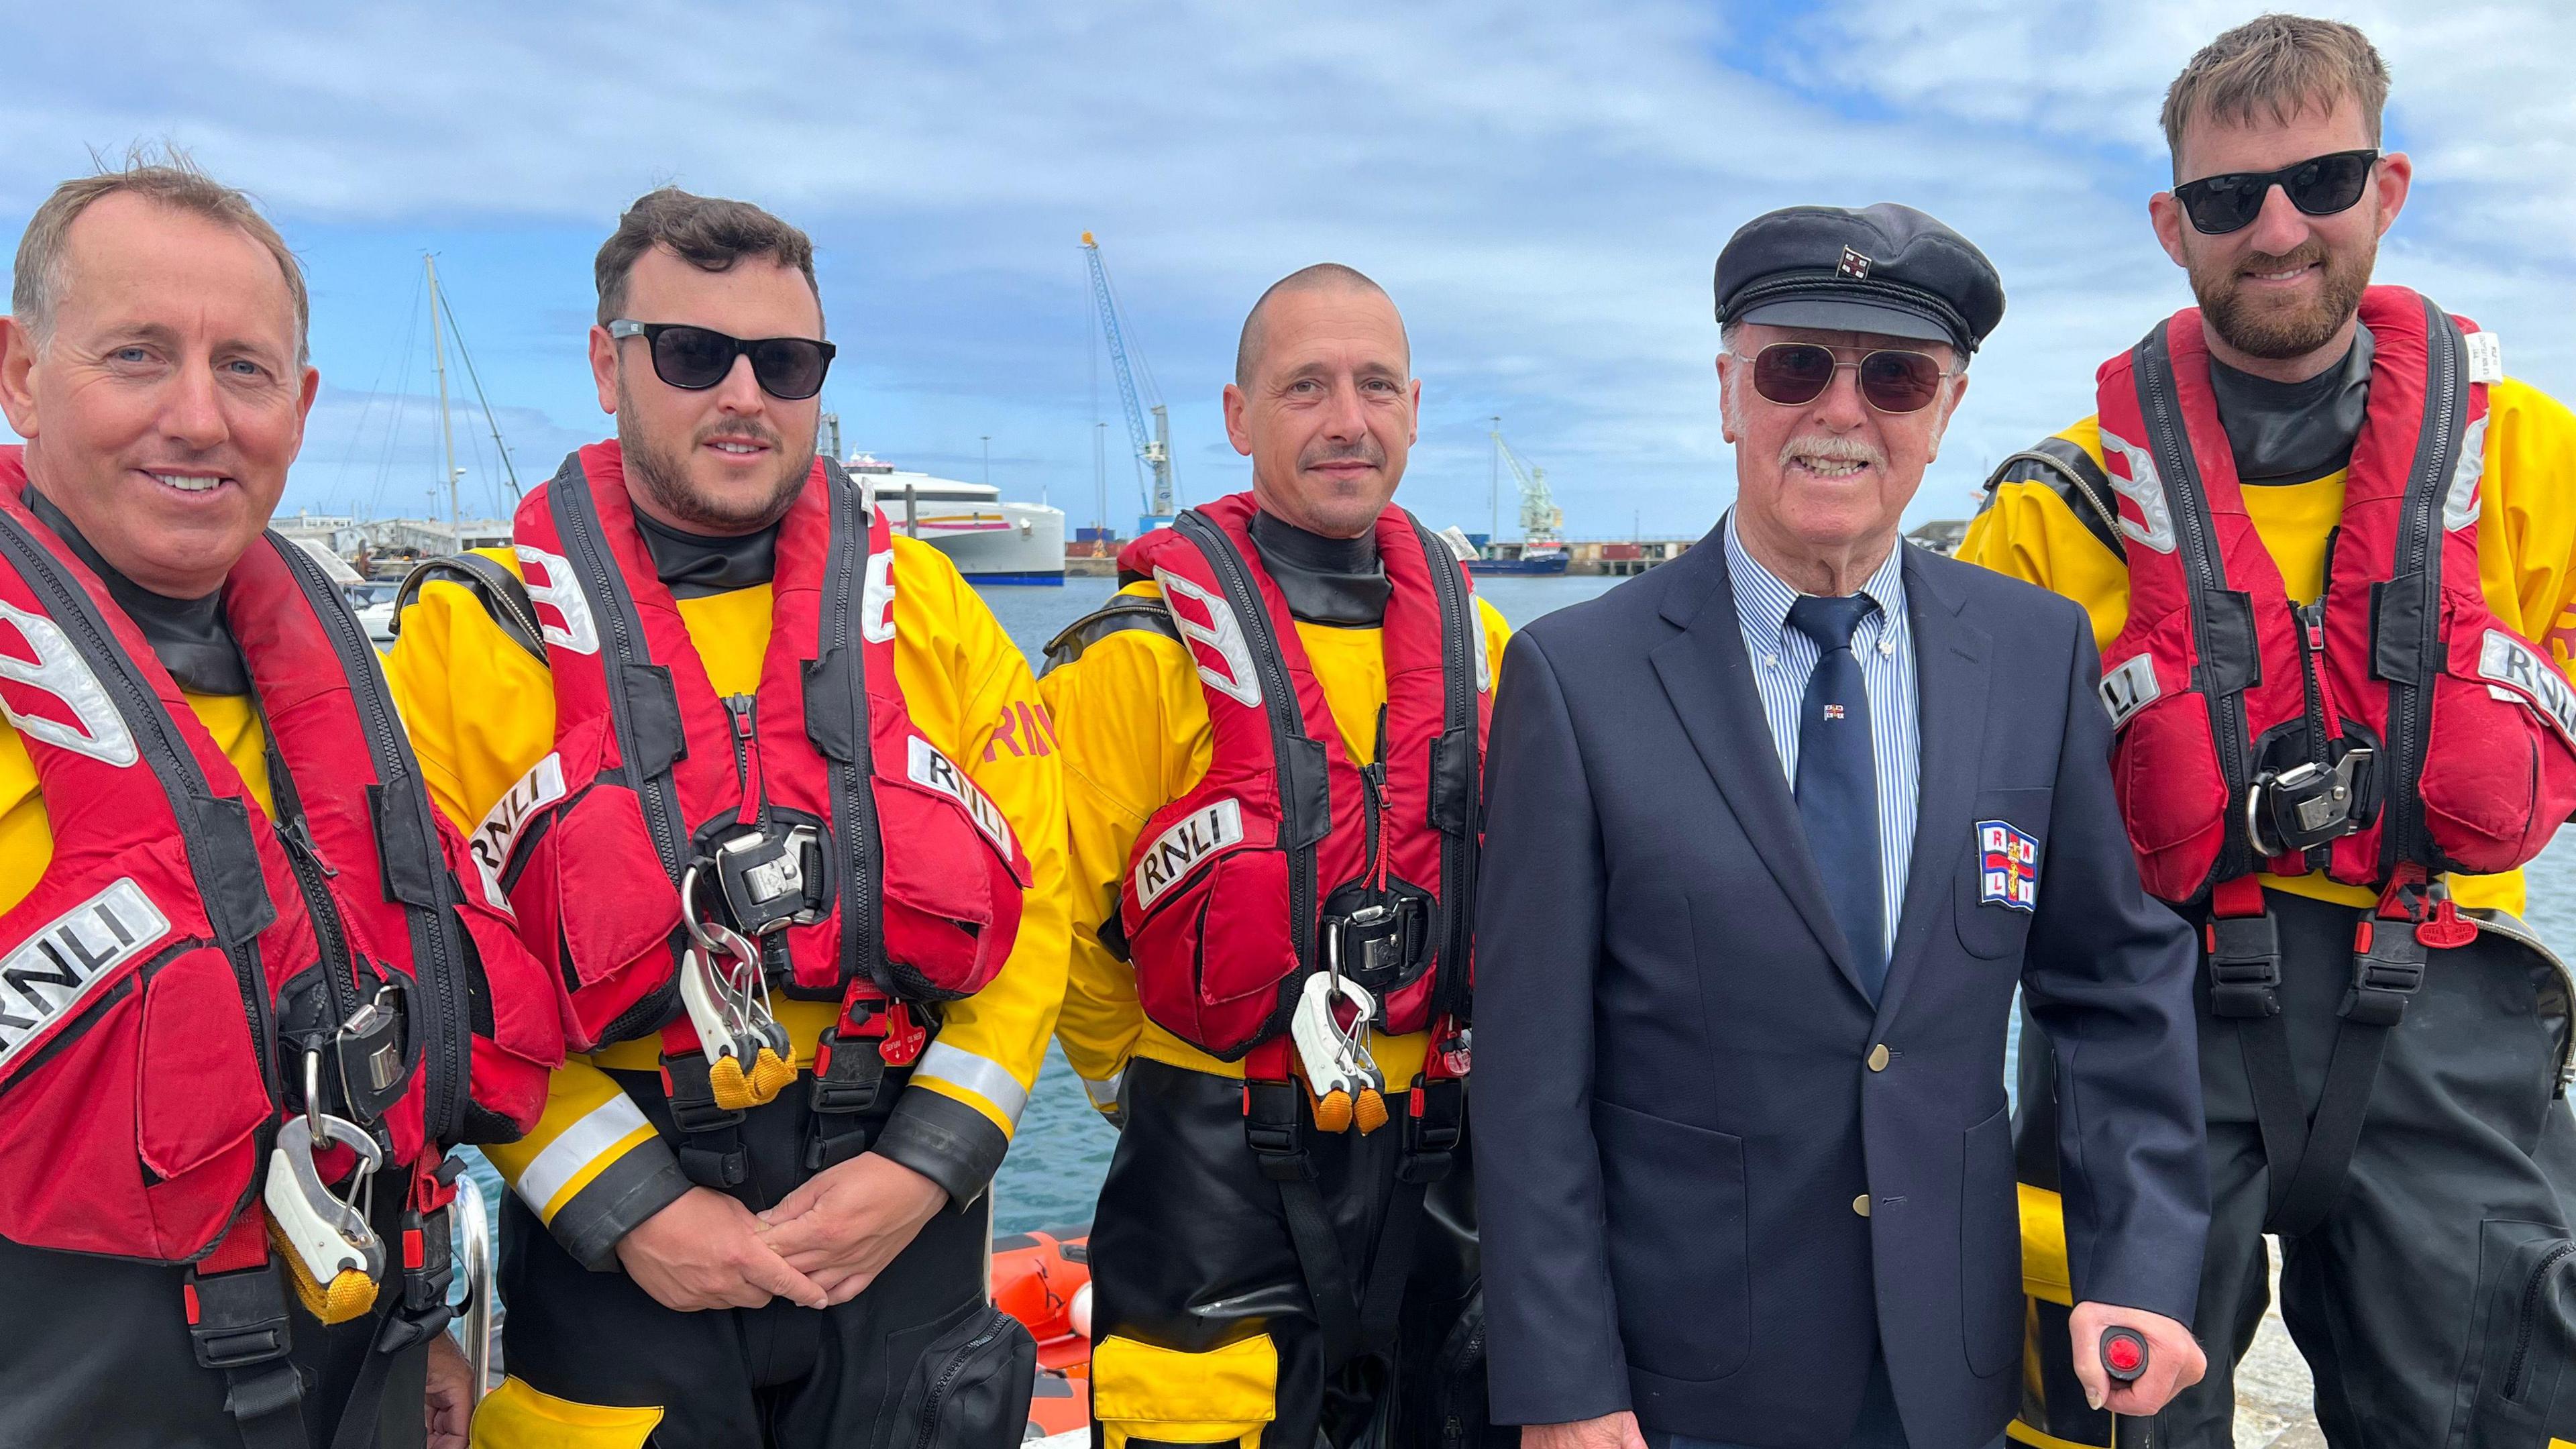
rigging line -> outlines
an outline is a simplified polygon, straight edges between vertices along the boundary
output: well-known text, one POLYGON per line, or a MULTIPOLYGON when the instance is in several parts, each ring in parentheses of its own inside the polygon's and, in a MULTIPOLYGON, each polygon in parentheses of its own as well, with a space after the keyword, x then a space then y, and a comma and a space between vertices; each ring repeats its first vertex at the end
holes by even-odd
MULTIPOLYGON (((353 423, 340 465, 340 477, 346 479, 363 436, 363 432, 382 394, 381 389, 385 368, 390 358, 380 355, 378 372, 371 381, 358 419, 353 423)), ((417 314, 419 289, 426 284, 424 279, 416 279, 415 296, 411 305, 413 313, 417 314)))
POLYGON ((475 390, 507 479, 513 507, 523 491, 517 477, 506 445, 501 438, 496 419, 483 389, 447 296, 443 291, 439 298, 441 308, 448 321, 448 330, 475 390))
POLYGON ((408 319, 408 327, 400 355, 402 360, 389 406, 384 443, 378 462, 376 483, 369 510, 371 518, 381 512, 402 419, 409 406, 408 381, 411 367, 415 361, 422 308, 419 301, 426 284, 425 275, 416 285, 414 303, 408 319))

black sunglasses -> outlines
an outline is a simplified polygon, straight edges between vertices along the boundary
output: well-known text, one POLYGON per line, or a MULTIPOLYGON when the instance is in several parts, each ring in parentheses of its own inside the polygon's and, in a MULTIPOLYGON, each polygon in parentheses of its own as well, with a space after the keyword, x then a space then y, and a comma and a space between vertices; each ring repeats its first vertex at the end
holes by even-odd
POLYGON ((2318 155, 2275 171, 2223 173, 2176 185, 2172 190, 2195 228, 2204 234, 2221 235, 2239 231, 2256 220, 2273 185, 2279 185, 2295 207, 2306 215, 2323 216, 2342 212, 2358 202, 2380 153, 2373 148, 2318 155))
POLYGON ((643 337, 648 341, 655 374, 664 384, 687 390, 706 390, 719 384, 730 372, 736 357, 747 357, 759 386, 772 396, 788 401, 809 399, 820 391, 837 348, 832 343, 812 339, 784 337, 744 340, 707 328, 683 324, 644 323, 620 318, 605 324, 611 338, 643 337))
POLYGON ((1752 383, 1757 394, 1776 404, 1795 406, 1810 402, 1828 390, 1838 370, 1855 369, 1861 397, 1873 408, 1891 415, 1919 411, 1933 401, 1946 372, 1932 355, 1912 350, 1884 349, 1869 352, 1856 362, 1839 361, 1831 348, 1818 343, 1786 342, 1765 345, 1752 359, 1752 383))

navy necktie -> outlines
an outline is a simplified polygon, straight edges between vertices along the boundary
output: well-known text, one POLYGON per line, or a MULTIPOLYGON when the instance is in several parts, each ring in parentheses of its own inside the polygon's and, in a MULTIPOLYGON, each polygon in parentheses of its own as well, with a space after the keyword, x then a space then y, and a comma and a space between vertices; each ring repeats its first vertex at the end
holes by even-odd
POLYGON ((1817 644, 1821 654, 1807 685, 1799 717, 1799 753, 1794 792, 1811 854, 1823 881, 1828 903, 1849 944, 1856 969, 1873 1003, 1878 998, 1887 970, 1877 792, 1870 713, 1861 667, 1850 642, 1857 626, 1877 605, 1868 595, 1798 597, 1786 622, 1817 644))

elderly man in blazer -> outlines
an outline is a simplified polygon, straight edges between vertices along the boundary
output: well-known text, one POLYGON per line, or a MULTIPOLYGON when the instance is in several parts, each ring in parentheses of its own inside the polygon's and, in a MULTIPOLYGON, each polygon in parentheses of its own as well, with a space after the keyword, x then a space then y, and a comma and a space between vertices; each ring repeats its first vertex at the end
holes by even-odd
POLYGON ((2096 652, 2082 611, 2041 591, 1900 544, 1898 524, 1964 388, 1967 357, 2003 313, 2000 281, 1977 248, 1920 211, 1882 206, 1776 211, 1739 230, 1717 263, 1720 391, 1740 479, 1736 507, 1683 559, 1527 627, 1511 645, 1492 728, 1487 839, 1479 896, 1475 1098, 1493 1411, 1533 1449, 1978 1449, 1998 1441, 2015 1403, 2023 1326, 2013 1151, 2003 1082, 2014 987, 2055 1043, 2074 1331, 2088 1393, 2120 1415, 2150 1415, 2204 1366, 2189 1334, 2207 1207, 2187 928, 2144 895, 2112 791, 2096 652), (2144 1374, 2120 1383, 2103 1370, 2111 1328, 2144 1338, 2144 1374))

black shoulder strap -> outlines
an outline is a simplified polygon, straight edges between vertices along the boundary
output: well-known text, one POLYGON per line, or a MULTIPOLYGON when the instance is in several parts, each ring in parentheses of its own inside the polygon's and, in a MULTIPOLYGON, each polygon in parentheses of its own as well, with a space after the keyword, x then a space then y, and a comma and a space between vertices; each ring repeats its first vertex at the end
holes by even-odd
POLYGON ((1066 627, 1046 644, 1040 676, 1079 658, 1089 648, 1116 633, 1131 630, 1153 632, 1179 643, 1180 636, 1161 600, 1122 594, 1113 596, 1105 605, 1066 627))
POLYGON ((2042 482, 2053 488, 2092 535, 2116 556, 2125 559, 2125 545, 2118 528, 2117 500, 2109 477, 2081 446, 2055 435, 2032 447, 2008 456, 1986 481, 1984 507, 1990 507, 2003 483, 2042 482))
POLYGON ((403 616, 428 581, 447 581, 461 584, 474 594, 496 626, 542 664, 548 659, 540 625, 524 583, 508 569, 481 554, 468 552, 425 560, 413 567, 401 582, 394 603, 393 630, 398 636, 403 616))

